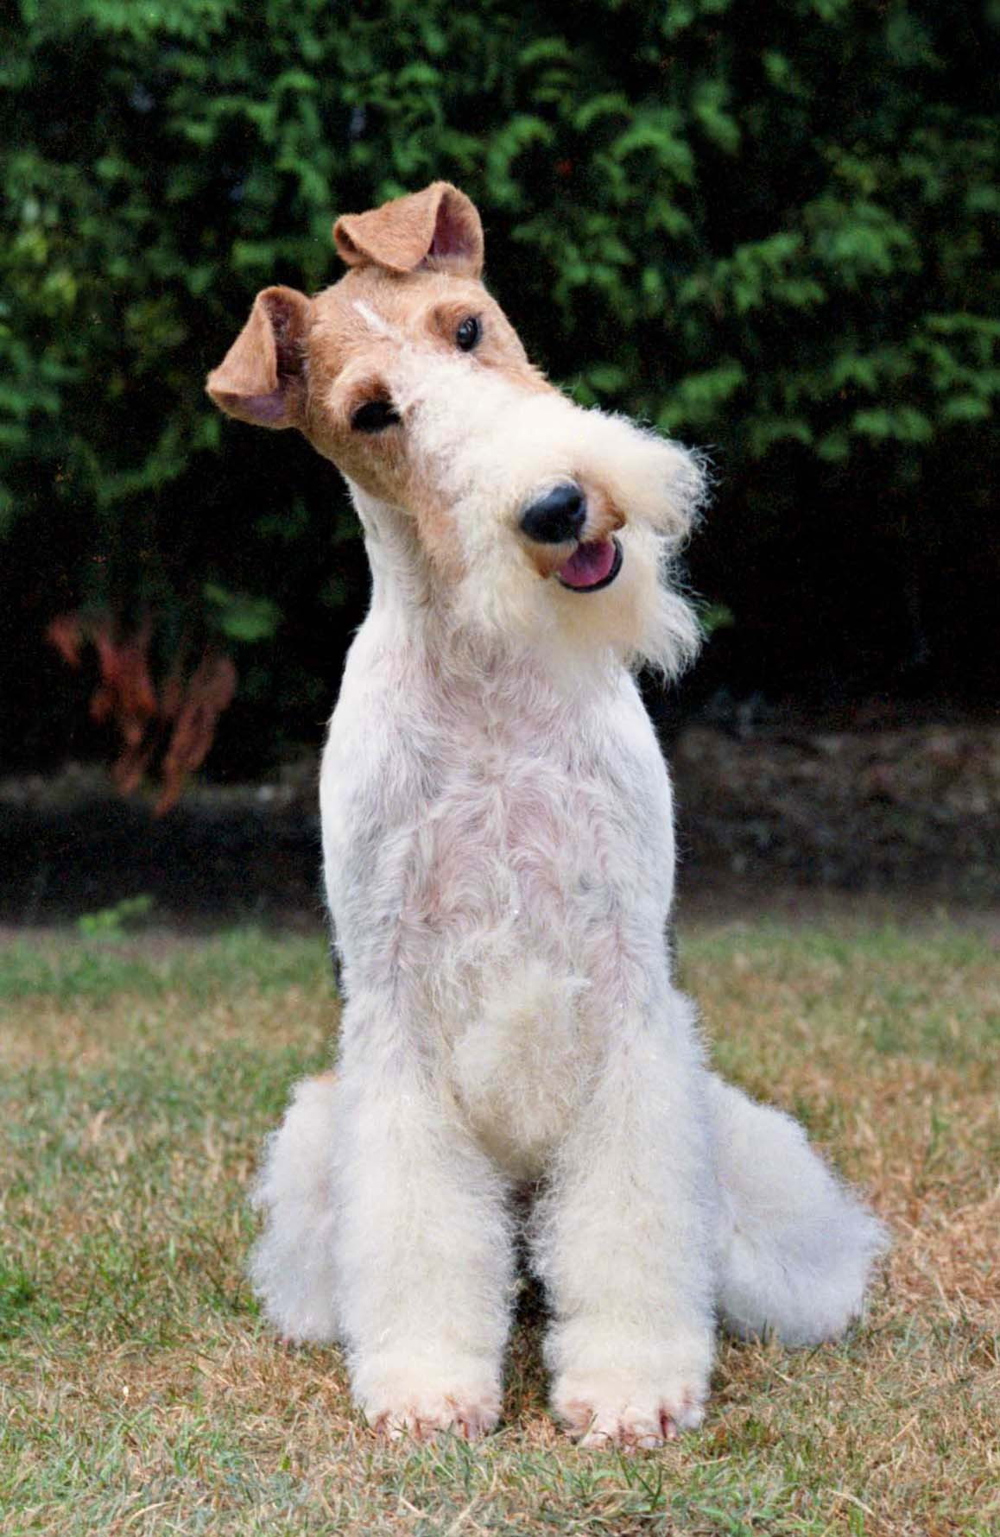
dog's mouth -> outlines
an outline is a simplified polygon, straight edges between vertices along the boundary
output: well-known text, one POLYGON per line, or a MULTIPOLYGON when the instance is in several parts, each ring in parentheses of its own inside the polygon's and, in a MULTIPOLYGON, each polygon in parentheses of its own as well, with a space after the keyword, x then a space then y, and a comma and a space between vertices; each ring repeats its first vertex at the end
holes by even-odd
POLYGON ((622 566, 623 554, 619 541, 613 536, 607 539, 584 542, 578 545, 574 553, 555 574, 562 585, 570 590, 581 592, 593 592, 607 587, 616 579, 622 566))

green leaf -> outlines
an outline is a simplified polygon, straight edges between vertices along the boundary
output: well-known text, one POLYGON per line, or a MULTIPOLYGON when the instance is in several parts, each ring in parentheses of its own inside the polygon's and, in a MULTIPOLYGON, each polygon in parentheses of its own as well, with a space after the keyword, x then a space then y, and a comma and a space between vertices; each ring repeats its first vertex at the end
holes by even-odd
POLYGON ((203 587, 203 594, 210 606, 218 629, 230 639, 246 643, 252 643, 273 638, 280 622, 281 616, 277 605, 268 598, 233 592, 216 583, 206 582, 203 587))

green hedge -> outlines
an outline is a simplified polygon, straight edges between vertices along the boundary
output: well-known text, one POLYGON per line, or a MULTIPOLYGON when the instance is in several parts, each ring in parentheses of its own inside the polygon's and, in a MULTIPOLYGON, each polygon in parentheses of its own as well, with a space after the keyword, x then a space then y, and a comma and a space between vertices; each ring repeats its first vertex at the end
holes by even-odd
POLYGON ((724 483, 722 514, 699 576, 710 597, 752 612, 740 568, 764 541, 796 536, 820 506, 866 499, 863 529, 900 546, 918 574, 984 519, 981 462, 996 445, 993 405, 1000 379, 996 254, 998 124, 994 68, 1000 5, 940 0, 778 0, 764 7, 724 0, 441 3, 339 4, 324 0, 23 0, 1 31, 0 540, 6 547, 6 634, 23 676, 46 617, 83 602, 128 617, 155 610, 164 657, 187 635, 224 631, 241 654, 243 707, 292 736, 313 733, 335 673, 341 629, 364 585, 352 521, 336 481, 297 444, 222 422, 202 396, 202 376, 222 355, 257 288, 276 280, 313 290, 338 276, 329 235, 332 217, 446 176, 477 199, 487 228, 489 279, 535 354, 582 398, 623 408, 715 451, 724 483))

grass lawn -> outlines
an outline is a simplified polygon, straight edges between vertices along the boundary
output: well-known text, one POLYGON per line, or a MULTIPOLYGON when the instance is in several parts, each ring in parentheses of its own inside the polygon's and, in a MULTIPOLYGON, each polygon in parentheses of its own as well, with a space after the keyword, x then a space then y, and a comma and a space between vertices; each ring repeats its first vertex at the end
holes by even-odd
POLYGON ((105 933, 0 940, 0 1533, 103 1534, 370 1534, 695 1533, 983 1535, 1000 1531, 1000 1185, 1000 954, 996 926, 931 918, 893 928, 860 911, 738 923, 687 919, 679 939, 680 977, 700 1001, 718 1064, 746 1087, 794 1111, 891 1223, 896 1246, 864 1323, 844 1343, 805 1352, 721 1343, 705 1428, 658 1453, 580 1452, 555 1431, 545 1412, 535 1299, 527 1289, 512 1347, 505 1424, 482 1445, 387 1446, 372 1439, 351 1406, 335 1349, 284 1349, 261 1323, 242 1272, 254 1225, 244 1199, 262 1136, 279 1118, 292 1079, 325 1063, 337 1014, 322 940, 239 932, 208 940, 105 933))

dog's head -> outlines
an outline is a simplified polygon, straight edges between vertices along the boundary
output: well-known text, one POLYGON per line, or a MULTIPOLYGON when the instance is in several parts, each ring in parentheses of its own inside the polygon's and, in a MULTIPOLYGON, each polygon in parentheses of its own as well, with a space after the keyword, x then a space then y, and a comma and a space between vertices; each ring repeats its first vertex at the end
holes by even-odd
POLYGON ((439 181, 421 192, 337 221, 333 237, 348 270, 338 283, 311 298, 287 287, 270 287, 257 295, 249 321, 206 387, 219 408, 244 421, 274 428, 296 427, 347 477, 381 575, 428 600, 464 627, 584 654, 602 650, 674 671, 695 650, 697 630, 689 609, 666 581, 669 559, 689 527, 704 485, 698 465, 684 449, 622 418, 575 406, 529 362, 515 330, 480 282, 484 235, 472 201, 453 186, 439 181))

